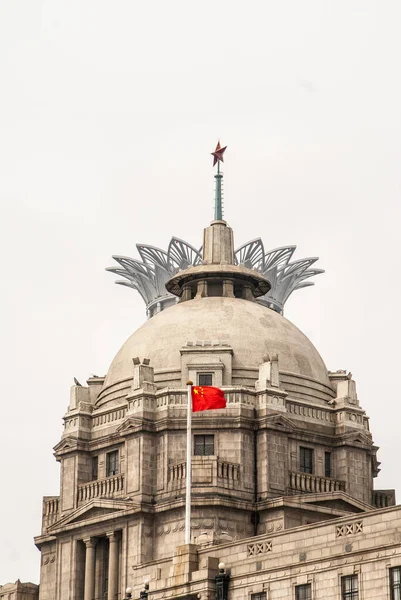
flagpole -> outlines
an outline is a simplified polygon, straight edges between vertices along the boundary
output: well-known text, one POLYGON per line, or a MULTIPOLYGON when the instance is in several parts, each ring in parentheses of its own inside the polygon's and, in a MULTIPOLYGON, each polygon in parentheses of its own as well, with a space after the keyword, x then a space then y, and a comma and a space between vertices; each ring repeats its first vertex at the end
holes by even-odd
POLYGON ((191 544, 191 490, 192 468, 192 439, 191 430, 192 408, 192 389, 193 381, 187 381, 187 446, 186 469, 186 494, 185 517, 185 544, 191 544))

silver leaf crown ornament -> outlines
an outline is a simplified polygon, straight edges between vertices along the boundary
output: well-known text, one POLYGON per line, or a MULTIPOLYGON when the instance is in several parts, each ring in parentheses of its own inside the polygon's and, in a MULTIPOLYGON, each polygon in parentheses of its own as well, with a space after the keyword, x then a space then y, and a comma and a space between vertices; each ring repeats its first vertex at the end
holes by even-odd
MULTIPOLYGON (((198 250, 188 243, 176 237, 171 238, 167 251, 148 245, 137 244, 137 250, 142 260, 116 255, 112 257, 120 266, 105 269, 123 278, 115 283, 137 290, 142 297, 146 305, 146 311, 149 318, 178 301, 177 297, 166 291, 165 283, 179 271, 202 263, 202 247, 198 250)), ((312 268, 318 259, 317 257, 300 259, 290 262, 297 246, 287 246, 278 248, 265 252, 262 240, 258 238, 241 245, 235 252, 235 264, 245 266, 263 275, 271 284, 271 289, 264 296, 258 297, 256 301, 283 315, 284 304, 294 290, 315 285, 308 279, 324 272, 322 269, 312 268)))

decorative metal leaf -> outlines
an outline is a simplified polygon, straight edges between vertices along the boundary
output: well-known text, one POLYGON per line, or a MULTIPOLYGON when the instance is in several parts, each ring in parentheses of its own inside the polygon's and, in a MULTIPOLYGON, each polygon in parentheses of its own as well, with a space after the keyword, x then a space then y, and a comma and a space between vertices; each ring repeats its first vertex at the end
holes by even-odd
POLYGON ((296 248, 295 244, 294 246, 280 247, 272 250, 266 253, 264 260, 264 272, 270 269, 274 266, 282 266, 287 265, 293 254, 296 248))
POLYGON ((300 259, 291 263, 286 266, 282 267, 280 270, 281 275, 281 279, 284 279, 288 277, 302 273, 308 269, 308 268, 318 260, 317 256, 312 258, 300 259))
MULTIPOLYGON (((143 262, 125 256, 112 256, 120 266, 106 269, 126 279, 115 282, 121 285, 137 290, 145 301, 150 314, 153 314, 153 302, 159 298, 164 307, 169 305, 173 296, 166 291, 165 286, 166 282, 178 271, 193 265, 201 264, 202 258, 202 247, 199 251, 183 240, 173 237, 169 244, 167 252, 154 246, 137 244, 137 248, 143 262)), ((259 237, 238 248, 235 252, 235 262, 262 273, 271 285, 271 290, 257 301, 282 313, 286 301, 294 290, 315 284, 306 280, 325 271, 311 267, 318 259, 314 257, 289 262, 297 246, 287 246, 274 249, 265 253, 263 243, 259 237)))
POLYGON ((169 263, 179 270, 184 269, 192 265, 196 265, 201 263, 202 259, 201 253, 188 243, 178 238, 174 237, 170 241, 167 254, 169 263))
POLYGON ((165 270, 169 272, 169 268, 168 257, 167 253, 163 250, 159 248, 153 246, 147 245, 141 245, 137 244, 137 248, 142 260, 146 263, 157 265, 165 270))
POLYGON ((245 267, 261 271, 264 269, 264 248, 262 240, 259 238, 258 238, 246 243, 238 248, 235 253, 237 264, 244 265, 245 267))

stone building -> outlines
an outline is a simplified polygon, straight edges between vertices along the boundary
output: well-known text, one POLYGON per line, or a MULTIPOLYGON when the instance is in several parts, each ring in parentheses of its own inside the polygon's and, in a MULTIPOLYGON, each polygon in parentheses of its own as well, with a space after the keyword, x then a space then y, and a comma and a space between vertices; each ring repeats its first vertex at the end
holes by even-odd
POLYGON ((4 585, 0 585, 0 600, 38 600, 39 586, 30 582, 22 582, 18 580, 14 583, 8 583, 4 585))
POLYGON ((125 599, 127 586, 132 588, 134 597, 149 595, 154 600, 182 597, 205 600, 216 595, 216 575, 228 583, 229 600, 329 599, 400 598, 401 552, 401 509, 395 505, 394 490, 374 490, 373 481, 379 470, 368 417, 360 404, 351 375, 345 371, 330 372, 310 340, 281 313, 291 291, 309 284, 309 278, 322 272, 312 267, 316 259, 290 261, 295 247, 282 248, 266 253, 260 239, 234 250, 233 232, 221 218, 205 229, 202 253, 174 237, 167 252, 147 246, 138 246, 142 261, 115 256, 120 267, 110 269, 125 278, 124 284, 138 290, 146 301, 148 320, 121 346, 105 377, 91 377, 85 386, 73 386, 62 439, 55 448, 55 457, 61 464, 60 496, 44 497, 42 531, 34 540, 41 553, 40 600, 125 599), (228 408, 193 414, 192 503, 191 544, 184 546, 184 517, 186 470, 186 380, 224 388, 228 408))

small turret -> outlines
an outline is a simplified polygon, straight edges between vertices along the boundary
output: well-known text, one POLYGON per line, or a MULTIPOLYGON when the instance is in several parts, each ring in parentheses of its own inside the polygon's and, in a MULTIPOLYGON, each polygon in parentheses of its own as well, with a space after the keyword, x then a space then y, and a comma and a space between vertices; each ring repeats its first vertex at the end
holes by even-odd
POLYGON ((166 289, 171 293, 180 297, 180 301, 185 301, 197 298, 214 296, 243 298, 248 300, 252 300, 267 293, 271 287, 270 283, 259 273, 242 265, 235 265, 234 260, 233 230, 222 220, 212 221, 211 225, 204 230, 204 240, 202 265, 193 266, 179 272, 166 283, 166 289))

